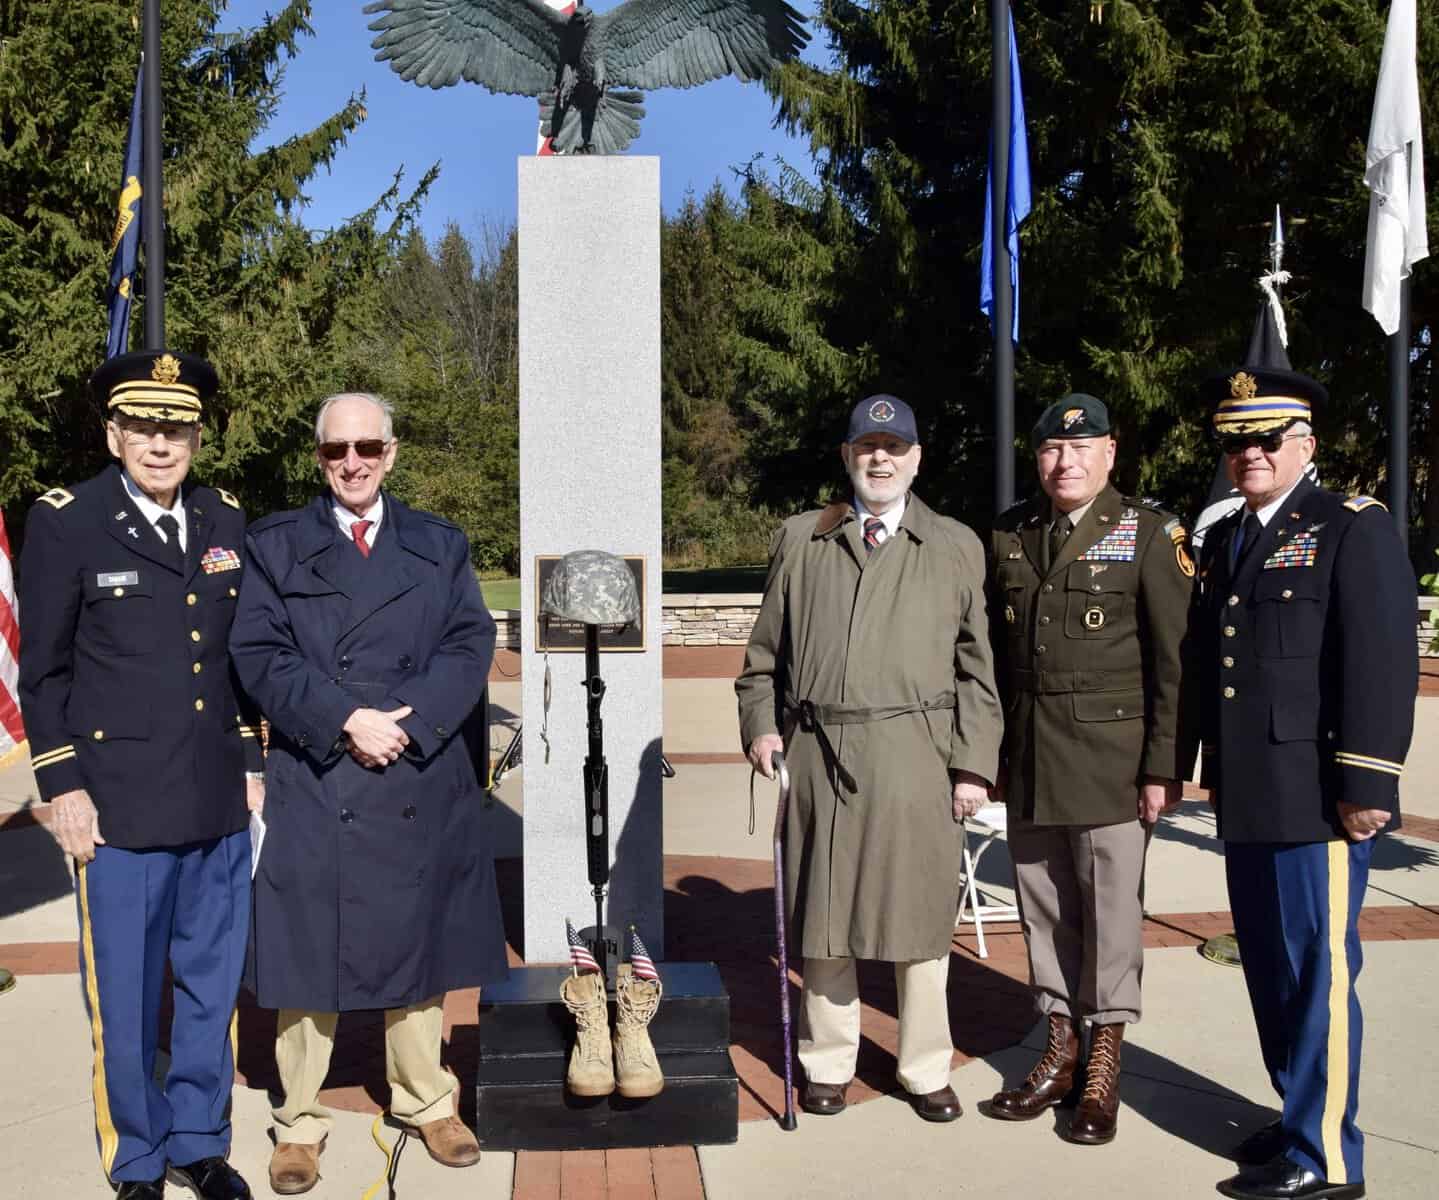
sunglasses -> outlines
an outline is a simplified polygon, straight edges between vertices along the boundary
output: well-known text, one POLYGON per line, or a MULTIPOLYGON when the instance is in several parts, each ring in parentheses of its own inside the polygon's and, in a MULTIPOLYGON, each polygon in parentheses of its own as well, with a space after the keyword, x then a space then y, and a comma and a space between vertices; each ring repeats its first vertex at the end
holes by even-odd
POLYGON ((365 460, 377 460, 383 455, 388 443, 379 437, 352 441, 327 441, 319 443, 318 452, 323 459, 332 462, 337 462, 346 458, 350 448, 353 447, 357 456, 365 460))
POLYGON ((1242 453, 1251 446, 1256 446, 1263 452, 1272 454, 1280 451, 1285 441, 1306 436, 1302 434, 1288 434, 1278 431, 1264 433, 1225 435, 1217 439, 1223 453, 1232 455, 1242 453))

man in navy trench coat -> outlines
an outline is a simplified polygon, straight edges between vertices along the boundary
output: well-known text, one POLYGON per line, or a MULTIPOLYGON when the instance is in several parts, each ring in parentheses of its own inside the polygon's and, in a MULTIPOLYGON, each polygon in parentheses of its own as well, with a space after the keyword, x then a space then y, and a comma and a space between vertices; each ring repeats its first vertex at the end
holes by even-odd
POLYGON ((479 1159, 478 1143, 454 1113, 454 1078, 439 1065, 444 992, 504 977, 506 962, 491 850, 485 835, 482 792, 460 731, 484 690, 497 632, 476 584, 464 533, 439 517, 409 509, 380 490, 397 454, 389 405, 376 397, 348 393, 324 401, 316 423, 317 456, 330 490, 305 507, 252 523, 246 542, 246 575, 230 643, 237 672, 270 721, 265 838, 256 875, 248 981, 262 1006, 279 1008, 276 1055, 285 1100, 273 1112, 276 1144, 269 1174, 276 1192, 292 1195, 312 1188, 332 1118, 319 1102, 339 1011, 384 1008, 392 1114, 419 1132, 433 1157, 450 1166, 464 1166, 479 1159))

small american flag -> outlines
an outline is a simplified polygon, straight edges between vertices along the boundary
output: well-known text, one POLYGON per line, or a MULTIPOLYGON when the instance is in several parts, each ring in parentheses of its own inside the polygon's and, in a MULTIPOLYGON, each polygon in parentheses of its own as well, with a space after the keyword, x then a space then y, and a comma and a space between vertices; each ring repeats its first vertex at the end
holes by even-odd
POLYGON ((647 981, 656 981, 659 977, 653 961, 637 932, 634 926, 630 926, 629 932, 630 938, 629 957, 634 976, 647 981))
POLYGON ((570 920, 566 917, 566 926, 567 938, 570 950, 570 959, 572 967, 577 971, 598 971, 598 965, 587 945, 577 933, 570 920))

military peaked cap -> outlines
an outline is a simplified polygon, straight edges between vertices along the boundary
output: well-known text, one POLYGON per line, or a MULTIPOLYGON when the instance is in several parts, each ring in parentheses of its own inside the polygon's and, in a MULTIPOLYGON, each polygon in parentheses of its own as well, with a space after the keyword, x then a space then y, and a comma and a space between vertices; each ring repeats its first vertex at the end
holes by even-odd
POLYGON ((91 375, 90 384, 93 395, 105 404, 107 415, 121 414, 138 419, 179 423, 195 423, 200 420, 203 402, 213 397, 219 386, 215 369, 203 358, 185 353, 161 350, 149 350, 118 355, 108 360, 91 375))
POLYGON ((1301 373, 1269 366, 1247 365, 1211 376, 1201 384, 1200 395, 1212 409, 1213 430, 1216 436, 1272 432, 1286 428, 1294 423, 1311 421, 1314 406, 1328 402, 1327 390, 1315 380, 1301 373))

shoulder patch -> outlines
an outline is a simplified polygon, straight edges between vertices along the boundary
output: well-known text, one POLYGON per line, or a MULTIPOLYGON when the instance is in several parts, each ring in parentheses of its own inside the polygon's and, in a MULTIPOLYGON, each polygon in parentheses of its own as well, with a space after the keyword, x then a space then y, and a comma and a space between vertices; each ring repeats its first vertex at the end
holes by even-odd
POLYGON ((75 496, 65 488, 56 487, 40 496, 39 500, 57 509, 61 509, 75 500, 75 496))
POLYGON ((1372 497, 1361 495, 1352 496, 1343 502, 1343 507, 1351 511, 1360 512, 1370 507, 1377 506, 1387 512, 1387 507, 1383 503, 1372 497))
POLYGON ((224 489, 216 488, 215 490, 223 503, 230 507, 238 510, 242 507, 238 500, 230 493, 224 489))

